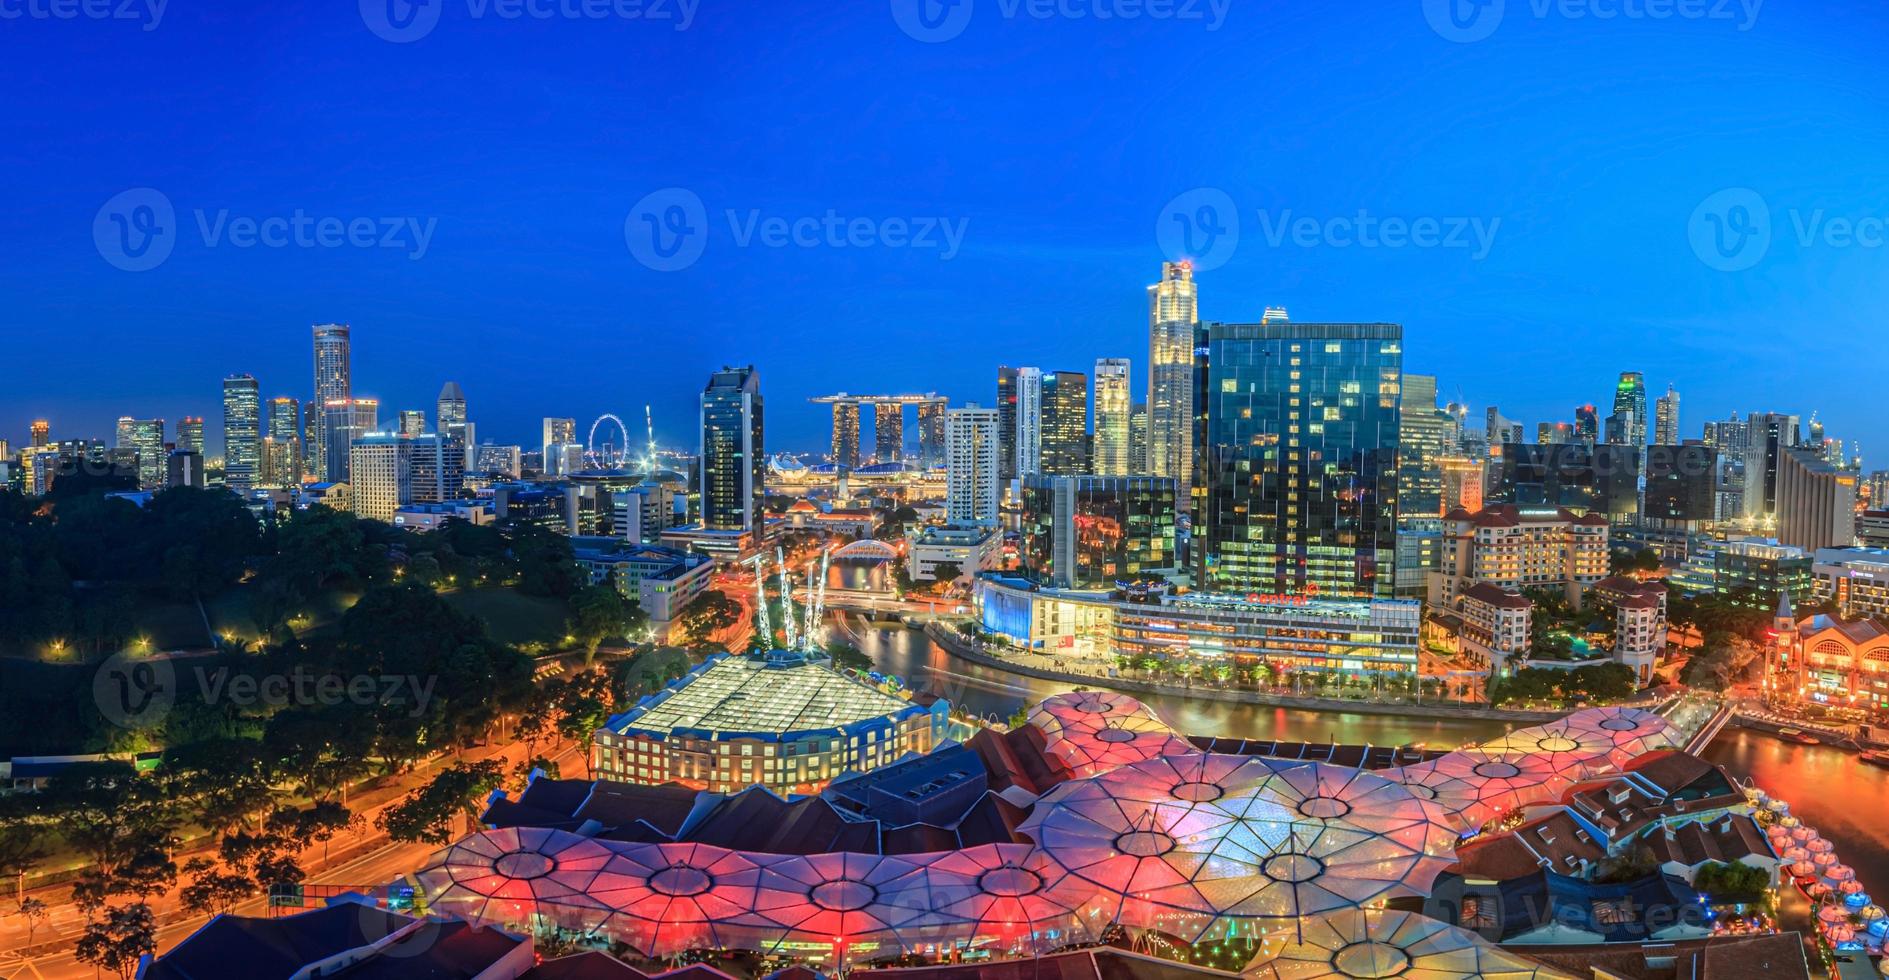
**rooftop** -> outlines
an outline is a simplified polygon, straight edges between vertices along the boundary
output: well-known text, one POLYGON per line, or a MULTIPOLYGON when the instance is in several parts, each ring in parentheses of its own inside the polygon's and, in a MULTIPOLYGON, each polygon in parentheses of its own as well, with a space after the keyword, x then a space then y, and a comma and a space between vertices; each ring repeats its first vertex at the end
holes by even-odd
POLYGON ((645 698, 632 710, 609 720, 608 727, 615 732, 653 734, 663 737, 682 732, 708 738, 763 734, 774 735, 836 729, 923 708, 840 674, 825 663, 800 657, 723 656, 715 657, 656 694, 645 698))

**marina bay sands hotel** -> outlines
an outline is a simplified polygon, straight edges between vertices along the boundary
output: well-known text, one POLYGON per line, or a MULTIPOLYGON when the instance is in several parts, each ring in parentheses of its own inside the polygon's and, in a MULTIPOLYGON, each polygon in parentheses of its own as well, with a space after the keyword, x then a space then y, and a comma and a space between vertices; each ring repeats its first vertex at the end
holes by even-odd
POLYGON ((874 451, 871 462, 883 464, 903 461, 906 457, 904 438, 904 419, 906 406, 917 406, 918 448, 916 462, 925 467, 941 465, 944 459, 945 412, 948 398, 933 393, 896 395, 854 395, 843 393, 809 399, 816 404, 831 404, 833 415, 831 457, 836 464, 853 470, 861 464, 863 452, 860 424, 861 405, 871 405, 874 430, 874 451))

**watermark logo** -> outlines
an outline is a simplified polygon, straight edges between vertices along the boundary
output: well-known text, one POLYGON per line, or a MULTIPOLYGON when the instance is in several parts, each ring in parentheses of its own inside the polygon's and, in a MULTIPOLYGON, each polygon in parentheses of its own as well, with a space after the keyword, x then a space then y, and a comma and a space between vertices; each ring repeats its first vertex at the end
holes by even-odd
POLYGON ((127 190, 113 196, 100 207, 93 222, 93 239, 99 254, 110 264, 122 270, 133 272, 147 271, 160 265, 170 256, 178 236, 177 220, 173 205, 166 195, 152 188, 141 187, 127 190))
POLYGON ((940 43, 954 39, 963 33, 970 21, 973 11, 973 0, 891 0, 892 15, 899 28, 908 36, 923 43, 940 43))
MULTIPOLYGON (((1553 19, 1572 21, 1669 21, 1674 20, 1731 23, 1737 32, 1749 31, 1754 25, 1765 0, 1524 0, 1526 16, 1538 21, 1553 19)), ((1458 43, 1472 43, 1489 38, 1504 21, 1507 0, 1421 0, 1424 17, 1434 33, 1446 40, 1458 43)))
POLYGON ((409 43, 422 39, 431 33, 438 24, 446 0, 358 0, 362 20, 371 32, 382 39, 394 43, 409 43))
POLYGON ((1757 265, 1768 254, 1772 239, 1771 213, 1767 201, 1757 192, 1749 188, 1737 187, 1721 190, 1709 195, 1695 207, 1688 222, 1688 237, 1695 255, 1709 267, 1726 272, 1742 271, 1757 265))
POLYGON ((176 693, 175 672, 170 660, 159 658, 135 658, 124 651, 106 659, 94 674, 93 685, 94 702, 102 715, 113 724, 126 729, 140 729, 158 724, 166 717, 175 703, 176 693))
MULTIPOLYGON (((1299 214, 1290 209, 1262 209, 1256 212, 1256 229, 1268 248, 1461 249, 1478 262, 1491 253, 1501 222, 1499 217, 1469 216, 1415 216, 1381 215, 1362 207, 1352 214, 1326 217, 1299 214)), ((1241 240, 1242 221, 1232 197, 1217 188, 1195 188, 1172 199, 1159 212, 1156 223, 1156 243, 1168 260, 1191 260, 1196 270, 1207 271, 1227 263, 1241 240)))
MULTIPOLYGON (((501 20, 644 21, 670 24, 675 31, 685 31, 692 25, 701 0, 464 0, 464 17, 469 20, 497 19, 501 20)), ((370 32, 384 40, 402 44, 416 42, 430 35, 440 22, 450 0, 358 0, 361 19, 370 32)))
MULTIPOLYGON (((1201 24, 1208 33, 1219 30, 1224 24, 1232 0, 994 0, 998 15, 1006 21, 1027 20, 1042 22, 1056 20, 1100 22, 1150 20, 1201 24)), ((965 32, 973 13, 973 0, 891 0, 892 19, 907 36, 924 43, 938 43, 951 40, 965 32)))
POLYGON ((1423 0, 1423 12, 1432 30, 1446 40, 1458 43, 1472 43, 1487 38, 1500 26, 1505 10, 1505 0, 1423 0))
MULTIPOLYGON (((960 252, 970 219, 920 215, 884 217, 847 216, 830 207, 819 214, 771 214, 759 208, 721 210, 728 243, 737 248, 859 249, 886 248, 936 251, 940 259, 948 262, 960 252)), ((631 209, 624 222, 624 237, 631 255, 644 266, 658 272, 675 272, 692 266, 705 253, 713 228, 708 211, 698 194, 683 188, 667 188, 645 195, 631 209)))
POLYGON ((169 197, 151 188, 134 188, 113 196, 98 211, 92 224, 95 249, 107 263, 122 270, 136 272, 151 270, 168 260, 187 227, 204 247, 333 249, 338 248, 378 248, 405 252, 409 261, 425 258, 439 219, 415 216, 351 217, 313 215, 299 208, 287 214, 256 216, 234 214, 228 209, 193 209, 182 223, 169 197))
POLYGON ((156 31, 163 19, 169 0, 0 0, 0 20, 68 20, 115 21, 139 24, 142 32, 156 31))
POLYGON ((1163 255, 1171 261, 1190 260, 1196 271, 1210 271, 1225 264, 1237 248, 1240 230, 1238 208, 1226 192, 1217 188, 1203 187, 1184 192, 1169 201, 1158 214, 1156 224, 1156 239, 1163 255))
POLYGON ((694 264, 702 255, 707 243, 708 229, 706 209, 700 197, 690 190, 673 187, 651 192, 638 201, 625 220, 624 235, 631 254, 642 264, 653 270, 663 272, 678 271, 694 264))

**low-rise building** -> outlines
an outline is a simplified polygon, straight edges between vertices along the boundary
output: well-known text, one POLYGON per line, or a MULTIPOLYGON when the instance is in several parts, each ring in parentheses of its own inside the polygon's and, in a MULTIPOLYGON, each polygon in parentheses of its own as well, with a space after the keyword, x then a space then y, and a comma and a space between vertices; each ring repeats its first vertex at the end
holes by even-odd
POLYGON ((1780 610, 1777 644, 1772 651, 1773 681, 1786 697, 1814 703, 1883 710, 1889 709, 1889 627, 1874 619, 1849 620, 1822 614, 1794 621, 1788 606, 1780 610))
POLYGON ((949 703, 939 700, 926 707, 834 670, 824 658, 796 651, 773 651, 762 655, 717 655, 622 715, 614 716, 594 734, 592 768, 604 778, 647 784, 672 782, 725 794, 758 784, 783 794, 813 794, 844 772, 872 770, 915 753, 926 753, 946 739, 949 703))
POLYGON ((1825 548, 1815 553, 1812 565, 1816 596, 1820 599, 1833 599, 1841 616, 1851 619, 1874 618, 1889 620, 1889 548, 1825 548))
POLYGON ((392 523, 396 527, 413 531, 429 531, 436 530, 447 521, 457 519, 475 525, 485 525, 493 522, 493 506, 489 500, 454 500, 437 503, 415 503, 402 505, 394 511, 392 523))
MULTIPOLYGON (((1878 509, 1867 510, 1858 515, 1856 525, 1858 543, 1865 548, 1882 548, 1889 549, 1889 509, 1883 509, 1879 506, 1878 509)), ((1876 500, 1879 505, 1886 501, 1876 500)))
POLYGON ((1489 667, 1492 676, 1504 676, 1511 660, 1526 655, 1529 648, 1533 602, 1518 592, 1485 582, 1468 587, 1459 598, 1458 607, 1462 626, 1461 650, 1489 667))
POLYGON ((614 537, 580 537, 572 539, 574 559, 588 574, 592 584, 611 583, 622 596, 637 601, 660 635, 686 606, 708 588, 716 565, 715 560, 703 554, 654 545, 641 545, 614 537))
POLYGON ((1782 544, 1777 539, 1749 537, 1725 542, 1717 548, 1714 557, 1714 590, 1716 594, 1755 610, 1771 611, 1776 608, 1781 597, 1788 595, 1793 604, 1808 601, 1813 594, 1812 557, 1804 549, 1782 544))
POLYGON ((1560 508, 1523 508, 1513 504, 1497 504, 1473 513, 1458 508, 1444 517, 1439 569, 1430 578, 1429 601, 1434 606, 1447 606, 1468 587, 1481 581, 1515 591, 1537 588, 1560 590, 1570 604, 1578 604, 1585 589, 1609 574, 1609 520, 1598 514, 1578 515, 1560 508))
POLYGON ((1587 593, 1586 604, 1601 616, 1611 615, 1613 627, 1609 650, 1614 660, 1634 670, 1637 683, 1643 687, 1651 683, 1654 665, 1667 644, 1667 590, 1661 585, 1620 576, 1611 576, 1596 583, 1587 593))
POLYGON ((939 565, 952 565, 958 569, 958 579, 968 581, 980 572, 997 568, 1001 554, 1001 533, 994 527, 935 525, 922 528, 910 539, 906 558, 908 575, 915 582, 936 581, 939 565))

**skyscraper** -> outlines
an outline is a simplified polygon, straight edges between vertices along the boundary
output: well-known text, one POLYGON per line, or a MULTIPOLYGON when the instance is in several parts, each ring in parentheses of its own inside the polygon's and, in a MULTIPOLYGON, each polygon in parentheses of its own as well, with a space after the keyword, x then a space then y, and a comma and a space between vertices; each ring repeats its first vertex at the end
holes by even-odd
POLYGON ((417 436, 426 432, 426 418, 423 410, 408 409, 399 411, 396 433, 407 436, 417 436))
POLYGON ((1195 389, 1197 401, 1196 482, 1200 495, 1193 525, 1195 584, 1202 588, 1278 593, 1389 597, 1394 589, 1402 327, 1394 324, 1273 323, 1204 323, 1198 332, 1195 389))
POLYGON ((1680 445, 1679 422, 1680 396, 1670 383, 1667 393, 1657 400, 1655 410, 1654 442, 1659 445, 1668 446, 1680 445))
POLYGON ((1598 442, 1600 435, 1600 423, 1596 405, 1590 404, 1575 407, 1575 440, 1591 444, 1598 442))
POLYGON ((1137 402, 1131 407, 1129 427, 1129 463, 1131 475, 1145 475, 1148 471, 1148 409, 1145 402, 1137 402))
POLYGON ((893 463, 902 460, 904 443, 903 428, 904 405, 897 401, 874 402, 875 452, 876 461, 880 463, 893 463))
POLYGON ((349 448, 354 441, 380 430, 378 414, 379 403, 377 399, 351 398, 325 403, 323 410, 323 447, 322 456, 328 468, 321 478, 329 482, 351 482, 349 448))
POLYGON ((1155 475, 1173 477, 1177 483, 1177 506, 1190 510, 1190 488, 1193 477, 1195 323, 1198 319, 1198 303, 1191 262, 1163 263, 1161 281, 1148 287, 1150 345, 1148 366, 1148 469, 1155 475))
POLYGON ((250 374, 236 374, 225 378, 223 384, 224 436, 224 480, 230 488, 246 491, 256 486, 260 478, 261 411, 258 381, 250 374))
POLYGON ((1043 374, 1041 384, 1040 455, 1038 472, 1048 475, 1083 475, 1090 472, 1088 445, 1089 425, 1089 382, 1086 374, 1070 371, 1054 371, 1043 374))
MULTIPOLYGON (((325 406, 335 402, 343 402, 352 397, 351 374, 351 331, 347 324, 330 323, 313 325, 314 400, 316 405, 325 406)), ((329 461, 326 455, 328 446, 326 438, 318 440, 315 449, 315 472, 324 473, 346 471, 346 460, 329 461)))
POLYGON ((1130 361, 1125 358, 1103 358, 1096 361, 1094 379, 1094 472, 1099 475, 1112 476, 1128 475, 1133 471, 1131 465, 1131 408, 1130 361))
POLYGON ((165 484, 166 466, 164 443, 165 422, 161 419, 134 419, 125 416, 117 421, 117 448, 128 450, 135 455, 137 483, 140 489, 149 490, 161 489, 165 484))
POLYGON ((1017 439, 1017 381, 1019 369, 1001 365, 998 369, 996 404, 1000 475, 1003 480, 1015 479, 1018 475, 1016 455, 1017 439))
POLYGON ((50 431, 49 420, 39 419, 31 422, 30 433, 30 447, 36 449, 47 448, 50 444, 50 431))
POLYGON ((444 383, 436 401, 437 432, 451 443, 460 454, 462 469, 471 465, 475 438, 474 428, 468 419, 465 394, 457 382, 450 380, 444 383))
POLYGON ((1745 432, 1743 514, 1748 518, 1761 519, 1773 516, 1777 513, 1777 491, 1778 475, 1783 455, 1800 443, 1799 416, 1776 413, 1753 413, 1749 418, 1745 432))
POLYGON ((1620 374, 1613 405, 1614 415, 1621 418, 1624 424, 1625 445, 1646 446, 1649 419, 1647 393, 1642 373, 1635 371, 1625 371, 1620 374))
POLYGON ((858 467, 860 454, 860 404, 856 401, 836 401, 832 403, 833 421, 831 454, 834 464, 850 471, 858 467))
POLYGON ((700 492, 703 524, 706 530, 760 532, 764 484, 763 402, 756 370, 751 366, 742 368, 726 368, 712 375, 701 396, 700 492))
POLYGON ((919 430, 919 453, 921 466, 929 468, 943 465, 945 457, 945 412, 948 404, 944 398, 919 402, 916 413, 919 430))
POLYGON ((183 451, 197 453, 200 457, 204 450, 204 421, 202 417, 192 416, 184 416, 176 425, 176 448, 183 451))
POLYGON ((1014 457, 1017 476, 1023 476, 1040 472, 1042 464, 1043 375, 1040 369, 1032 367, 1016 368, 1014 421, 1015 437, 1014 457))
POLYGON ((946 518, 952 524, 994 524, 998 521, 999 483, 999 412, 995 409, 983 408, 973 405, 946 411, 945 432, 947 475, 946 518))
POLYGON ((348 447, 350 480, 349 495, 354 513, 358 516, 391 523, 398 506, 411 501, 411 457, 414 447, 412 439, 394 433, 368 433, 353 441, 348 447))
POLYGON ((1400 526, 1416 520, 1441 518, 1442 514, 1442 470, 1440 460, 1451 452, 1449 433, 1453 426, 1453 418, 1437 406, 1437 382, 1435 376, 1406 374, 1401 379, 1399 452, 1398 515, 1400 526))
POLYGON ((1813 553, 1819 549, 1853 547, 1857 538, 1855 509, 1860 479, 1859 472, 1836 467, 1823 457, 1817 446, 1805 445, 1784 450, 1780 456, 1776 484, 1777 539, 1784 544, 1799 547, 1813 553))
POLYGON ((569 454, 566 447, 575 444, 576 422, 574 418, 546 417, 542 421, 542 447, 541 468, 543 473, 552 476, 564 475, 569 454))
POLYGON ((275 397, 268 402, 268 434, 280 448, 282 460, 275 465, 274 479, 282 485, 299 483, 304 473, 305 458, 304 435, 299 401, 291 397, 275 397))

